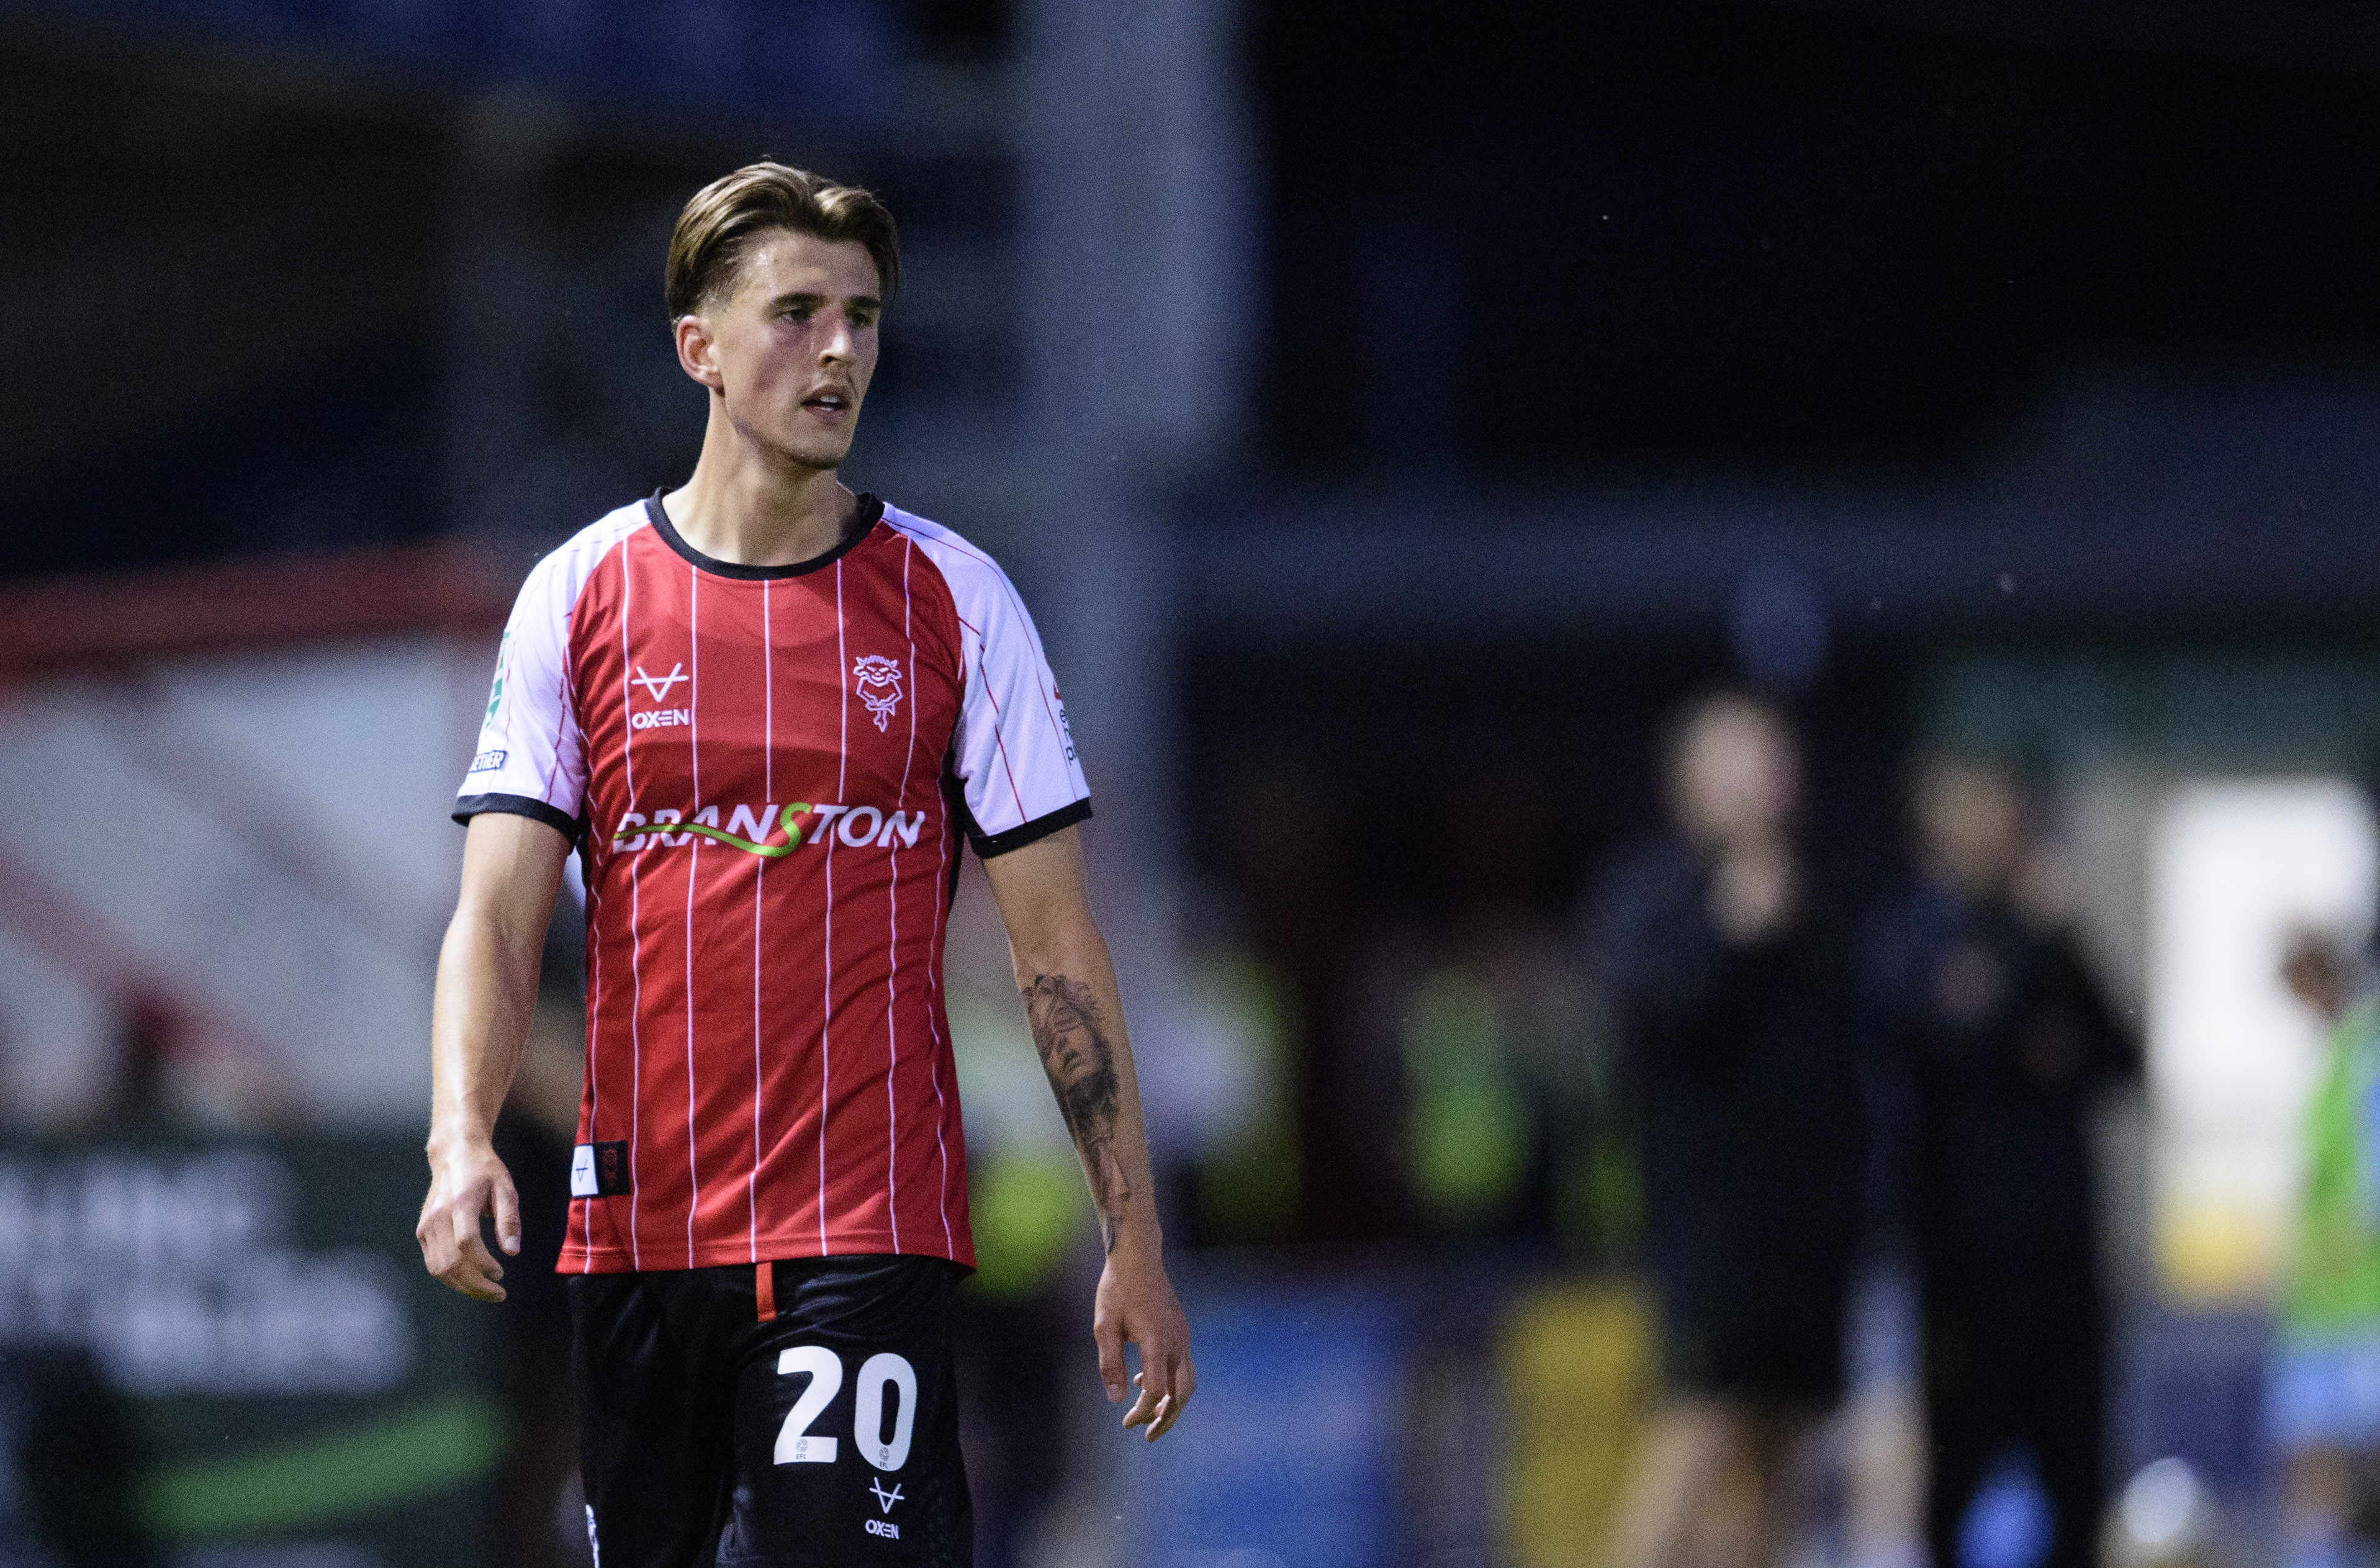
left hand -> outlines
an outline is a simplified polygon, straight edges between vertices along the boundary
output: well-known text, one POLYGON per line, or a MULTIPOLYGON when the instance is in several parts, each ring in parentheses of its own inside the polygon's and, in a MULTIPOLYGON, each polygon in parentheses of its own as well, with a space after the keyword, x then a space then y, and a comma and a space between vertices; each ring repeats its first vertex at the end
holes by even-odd
POLYGON ((1153 1239, 1143 1243, 1128 1234, 1109 1252, 1096 1293, 1093 1329, 1102 1381, 1111 1404, 1122 1402, 1126 1391, 1123 1347, 1126 1342, 1139 1346, 1142 1370, 1131 1379, 1139 1394, 1122 1423, 1127 1428, 1146 1426, 1152 1443, 1173 1426, 1196 1387, 1187 1320, 1165 1270, 1160 1247, 1153 1239))
POLYGON ((478 1301, 503 1302, 506 1295, 500 1283, 504 1269, 486 1246, 481 1229, 482 1216, 493 1215, 500 1246, 506 1255, 517 1255, 521 1246, 519 1204, 513 1178, 484 1136, 467 1140, 433 1140, 431 1156, 432 1177, 416 1230, 428 1271, 453 1289, 478 1301))

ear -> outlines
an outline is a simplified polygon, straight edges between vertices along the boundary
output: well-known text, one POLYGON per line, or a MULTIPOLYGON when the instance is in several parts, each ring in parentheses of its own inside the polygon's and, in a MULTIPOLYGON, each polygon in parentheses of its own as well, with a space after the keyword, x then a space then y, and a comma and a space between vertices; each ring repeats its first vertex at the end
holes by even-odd
POLYGON ((708 322, 699 314, 689 314, 673 322, 674 345, 681 367, 688 376, 714 393, 723 391, 723 379, 713 358, 713 342, 708 322))

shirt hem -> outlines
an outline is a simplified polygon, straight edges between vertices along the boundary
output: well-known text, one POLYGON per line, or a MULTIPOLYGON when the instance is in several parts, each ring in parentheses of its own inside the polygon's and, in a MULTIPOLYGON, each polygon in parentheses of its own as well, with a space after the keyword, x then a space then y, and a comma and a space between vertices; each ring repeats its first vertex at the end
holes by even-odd
MULTIPOLYGON (((660 1260, 660 1248, 643 1247, 644 1268, 639 1271, 634 1253, 624 1247, 590 1247, 576 1242, 565 1245, 554 1270, 558 1274, 680 1271, 689 1269, 752 1265, 756 1245, 747 1238, 695 1246, 690 1260, 682 1252, 660 1260)), ((830 1234, 823 1248, 816 1235, 763 1239, 757 1244, 759 1261, 777 1261, 845 1256, 900 1256, 941 1258, 971 1270, 977 1266, 970 1237, 952 1246, 895 1245, 890 1230, 830 1234)))

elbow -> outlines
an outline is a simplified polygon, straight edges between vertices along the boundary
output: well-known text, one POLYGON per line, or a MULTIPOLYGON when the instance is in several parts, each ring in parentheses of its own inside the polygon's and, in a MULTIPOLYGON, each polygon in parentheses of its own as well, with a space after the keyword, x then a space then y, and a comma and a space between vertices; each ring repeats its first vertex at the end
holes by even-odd
POLYGON ((1061 975, 1077 978, 1112 966, 1111 955, 1100 930, 1087 912, 1042 924, 1012 939, 1012 954, 1019 990, 1029 989, 1036 980, 1045 976, 1061 975))
POLYGON ((513 918, 498 901, 472 898, 467 894, 458 904, 446 933, 444 950, 449 954, 476 956, 507 973, 518 971, 524 964, 541 962, 545 933, 543 925, 513 918))

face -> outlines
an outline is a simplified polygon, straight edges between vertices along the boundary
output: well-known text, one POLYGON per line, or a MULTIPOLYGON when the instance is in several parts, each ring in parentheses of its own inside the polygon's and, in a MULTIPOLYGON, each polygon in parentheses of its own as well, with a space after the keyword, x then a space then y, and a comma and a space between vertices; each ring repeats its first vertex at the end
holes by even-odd
POLYGON ((881 286, 872 259, 863 245, 772 228, 750 239, 729 286, 675 326, 680 360, 689 375, 721 395, 726 417, 747 442, 794 467, 832 471, 844 461, 877 359, 881 286))
POLYGON ((1694 717, 1679 746, 1671 781, 1671 807, 1682 830, 1699 844, 1727 845, 1781 833, 1790 820, 1796 805, 1800 772, 1792 741, 1780 721, 1767 710, 1747 701, 1723 698, 1713 701, 1694 717))
POLYGON ((2026 848, 2025 809, 2020 787, 2007 771, 1992 763, 1939 758, 1926 764, 1917 776, 1913 803, 1920 854, 1935 873, 1973 894, 1988 895, 2000 892, 2014 875, 2026 848))

